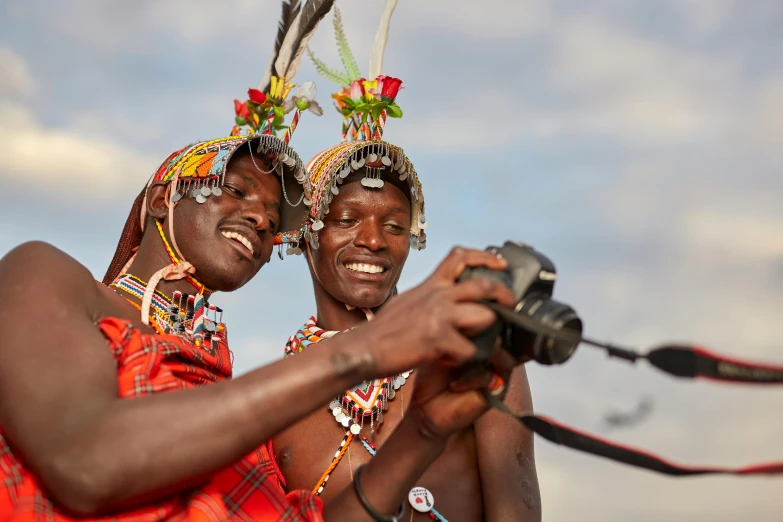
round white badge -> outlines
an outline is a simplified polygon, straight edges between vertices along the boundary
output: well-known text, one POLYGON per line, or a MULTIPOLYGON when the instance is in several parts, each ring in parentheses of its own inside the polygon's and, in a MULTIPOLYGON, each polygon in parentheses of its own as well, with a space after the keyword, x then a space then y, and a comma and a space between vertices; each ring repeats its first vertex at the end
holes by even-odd
POLYGON ((408 499, 410 504, 416 511, 424 513, 429 512, 434 508, 434 498, 430 491, 422 487, 414 487, 409 493, 408 499))

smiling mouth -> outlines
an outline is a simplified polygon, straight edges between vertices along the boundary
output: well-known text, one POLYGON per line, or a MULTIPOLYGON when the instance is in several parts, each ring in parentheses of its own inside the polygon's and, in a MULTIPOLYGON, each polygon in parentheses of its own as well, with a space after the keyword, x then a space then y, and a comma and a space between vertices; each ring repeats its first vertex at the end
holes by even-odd
POLYGON ((356 272, 366 273, 373 274, 379 274, 384 272, 387 270, 383 267, 378 265, 363 263, 347 263, 343 265, 349 270, 356 272))
POLYGON ((239 243, 243 245, 244 247, 248 249, 251 255, 255 253, 252 245, 249 239, 242 235, 236 232, 231 232, 221 231, 221 234, 226 238, 234 240, 239 243))

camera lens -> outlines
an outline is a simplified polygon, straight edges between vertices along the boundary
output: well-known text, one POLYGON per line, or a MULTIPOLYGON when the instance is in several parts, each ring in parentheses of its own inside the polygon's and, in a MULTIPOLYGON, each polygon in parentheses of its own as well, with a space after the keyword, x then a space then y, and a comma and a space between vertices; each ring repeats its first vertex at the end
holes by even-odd
MULTIPOLYGON (((536 334, 531 346, 528 344, 533 359, 541 364, 550 365, 563 363, 571 357, 578 346, 582 330, 582 323, 576 313, 570 306, 556 301, 543 294, 532 294, 525 297, 516 308, 517 312, 534 318, 542 324, 558 331, 571 333, 577 335, 569 335, 570 339, 566 338, 557 338, 550 335, 536 334)), ((523 336, 530 339, 530 334, 523 336)))

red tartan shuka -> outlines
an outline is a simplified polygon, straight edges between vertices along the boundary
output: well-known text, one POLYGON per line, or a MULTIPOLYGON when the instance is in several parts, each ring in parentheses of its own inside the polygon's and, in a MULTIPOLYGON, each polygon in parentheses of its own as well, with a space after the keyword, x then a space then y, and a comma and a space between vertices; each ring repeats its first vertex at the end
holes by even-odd
MULTIPOLYGON (((277 521, 300 522, 322 521, 322 501, 307 491, 297 491, 286 494, 280 486, 266 448, 262 444, 258 449, 233 465, 218 472, 203 486, 185 491, 173 497, 98 520, 113 521, 188 521, 201 522, 224 521, 277 521)), ((225 342, 221 342, 214 352, 207 351, 180 337, 143 334, 128 322, 106 317, 97 326, 106 338, 117 363, 119 391, 122 398, 132 399, 155 393, 186 389, 231 378, 230 352, 225 342)), ((43 493, 30 471, 24 467, 11 451, 0 427, 0 520, 11 522, 45 521, 62 522, 73 520, 61 512, 43 493)))

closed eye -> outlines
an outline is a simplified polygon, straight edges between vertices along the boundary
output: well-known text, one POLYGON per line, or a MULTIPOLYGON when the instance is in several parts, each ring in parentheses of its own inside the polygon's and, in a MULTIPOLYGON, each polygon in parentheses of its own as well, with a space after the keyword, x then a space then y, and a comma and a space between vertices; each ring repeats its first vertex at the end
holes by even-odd
POLYGON ((386 224, 387 229, 388 229, 394 233, 399 234, 401 234, 405 232, 405 227, 392 223, 390 223, 386 224))
POLYGON ((244 193, 240 190, 230 185, 224 185, 223 190, 228 192, 235 197, 241 199, 244 195, 244 193))

